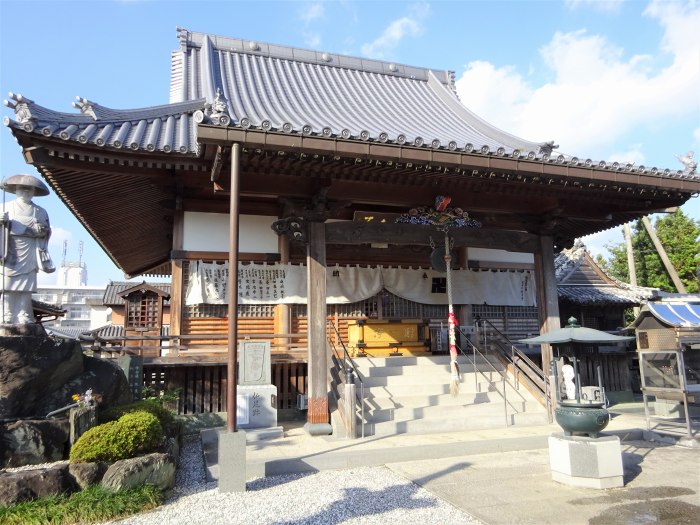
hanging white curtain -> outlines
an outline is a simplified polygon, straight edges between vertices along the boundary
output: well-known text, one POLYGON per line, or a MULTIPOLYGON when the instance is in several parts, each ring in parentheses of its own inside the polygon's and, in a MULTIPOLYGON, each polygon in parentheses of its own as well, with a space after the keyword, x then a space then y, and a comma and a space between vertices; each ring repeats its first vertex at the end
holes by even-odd
MULTIPOLYGON (((447 295, 444 286, 445 274, 431 269, 417 269, 346 266, 337 265, 327 268, 326 288, 328 304, 352 303, 367 299, 375 295, 383 288, 402 298, 425 304, 447 304, 447 295)), ((453 300, 455 304, 485 304, 512 306, 536 306, 536 298, 532 271, 489 271, 455 270, 452 274, 453 300)), ((307 304, 307 280, 306 267, 292 264, 253 264, 239 264, 238 286, 239 304, 307 304)), ((198 262, 190 262, 189 279, 185 297, 185 304, 227 304, 228 264, 198 262)))
MULTIPOLYGON (((491 271, 455 270, 451 272, 453 301, 456 304, 485 304, 511 306, 535 306, 536 302, 532 271, 491 271)), ((401 298, 425 304, 447 304, 447 296, 444 280, 447 274, 427 269, 381 268, 381 272, 385 289, 401 298)))

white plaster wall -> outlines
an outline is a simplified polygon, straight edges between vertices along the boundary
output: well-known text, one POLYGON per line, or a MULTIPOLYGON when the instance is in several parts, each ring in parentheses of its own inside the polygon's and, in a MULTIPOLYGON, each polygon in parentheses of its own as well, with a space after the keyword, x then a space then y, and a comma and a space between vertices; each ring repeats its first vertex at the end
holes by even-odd
POLYGON ((503 250, 480 248, 468 248, 468 257, 470 261, 496 262, 507 263, 529 263, 534 264, 534 255, 530 253, 516 252, 511 252, 503 250))
MULTIPOLYGON (((191 251, 205 251, 228 252, 229 234, 229 214, 223 214, 196 212, 184 212, 183 249, 191 251)), ((257 253, 278 253, 278 238, 271 228, 271 225, 278 217, 266 216, 240 215, 239 220, 239 251, 257 253)))

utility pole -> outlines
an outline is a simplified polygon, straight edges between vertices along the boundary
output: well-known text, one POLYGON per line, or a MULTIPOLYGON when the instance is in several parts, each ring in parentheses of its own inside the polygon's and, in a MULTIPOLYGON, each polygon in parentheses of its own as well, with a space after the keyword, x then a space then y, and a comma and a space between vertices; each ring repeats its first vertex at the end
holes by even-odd
MULTIPOLYGON (((629 223, 625 223, 623 228, 626 246, 627 260, 629 276, 631 285, 637 286, 636 266, 635 266, 630 227, 629 223)), ((635 318, 640 314, 640 307, 634 307, 633 310, 635 318)))
POLYGON ((687 293, 685 286, 681 281, 676 270, 671 263, 666 252, 657 236, 651 223, 646 216, 642 218, 642 222, 650 237, 666 269, 679 293, 687 293))

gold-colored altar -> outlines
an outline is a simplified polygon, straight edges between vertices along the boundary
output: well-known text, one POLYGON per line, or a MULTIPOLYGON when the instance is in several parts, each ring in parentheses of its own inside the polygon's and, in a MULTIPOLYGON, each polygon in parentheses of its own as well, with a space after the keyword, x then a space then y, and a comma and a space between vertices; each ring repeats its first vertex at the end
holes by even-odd
POLYGON ((353 356, 399 356, 403 355, 416 356, 430 354, 430 331, 427 321, 413 319, 403 320, 363 320, 351 321, 348 326, 348 332, 349 350, 353 356))

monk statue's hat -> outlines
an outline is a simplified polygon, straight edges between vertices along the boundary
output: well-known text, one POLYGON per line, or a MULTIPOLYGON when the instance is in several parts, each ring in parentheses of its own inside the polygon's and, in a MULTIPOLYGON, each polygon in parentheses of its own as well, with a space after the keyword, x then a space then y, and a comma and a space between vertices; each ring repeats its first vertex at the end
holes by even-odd
POLYGON ((16 186, 23 186, 35 188, 35 196, 45 196, 49 195, 49 189, 44 182, 31 175, 25 174, 17 174, 6 179, 2 185, 2 189, 10 193, 16 193, 16 186))

